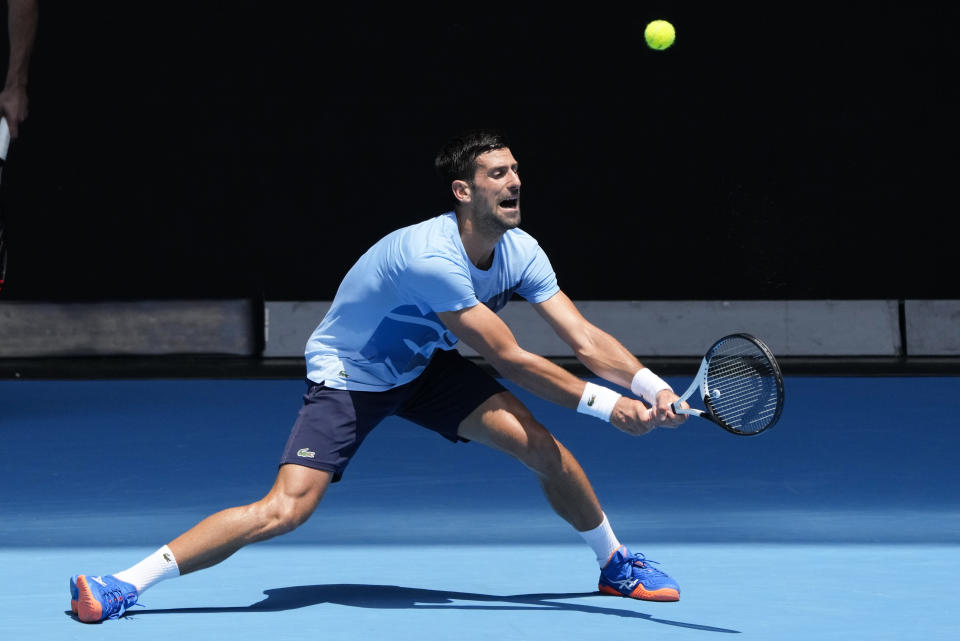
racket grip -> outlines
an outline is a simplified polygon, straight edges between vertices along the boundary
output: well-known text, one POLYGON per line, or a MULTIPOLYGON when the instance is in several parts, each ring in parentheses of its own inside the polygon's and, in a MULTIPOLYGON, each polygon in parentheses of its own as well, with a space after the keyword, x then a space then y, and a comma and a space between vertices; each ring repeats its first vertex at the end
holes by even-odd
POLYGON ((671 407, 674 413, 678 415, 684 414, 686 415, 703 416, 704 412, 701 410, 693 408, 683 408, 682 405, 683 401, 679 400, 672 403, 671 407))
POLYGON ((5 117, 1 117, 0 120, 0 164, 6 161, 7 154, 11 140, 11 137, 8 123, 5 117))

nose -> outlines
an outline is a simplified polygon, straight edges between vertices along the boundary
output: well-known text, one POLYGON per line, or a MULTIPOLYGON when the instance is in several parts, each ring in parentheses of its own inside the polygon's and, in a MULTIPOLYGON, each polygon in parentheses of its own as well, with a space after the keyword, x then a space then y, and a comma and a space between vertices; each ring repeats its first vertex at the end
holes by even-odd
POLYGON ((512 193, 513 192, 519 191, 521 184, 520 178, 518 172, 514 170, 510 170, 508 177, 508 186, 512 193))

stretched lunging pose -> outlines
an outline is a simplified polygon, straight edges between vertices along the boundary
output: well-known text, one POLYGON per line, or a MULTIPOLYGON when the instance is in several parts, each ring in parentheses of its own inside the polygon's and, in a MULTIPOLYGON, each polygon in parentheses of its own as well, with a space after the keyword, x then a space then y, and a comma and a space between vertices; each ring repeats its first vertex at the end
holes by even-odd
POLYGON ((72 605, 81 621, 92 622, 121 616, 146 590, 160 580, 200 570, 219 563, 244 546, 292 531, 309 518, 332 483, 337 482, 366 436, 382 419, 396 414, 454 441, 468 441, 492 447, 514 457, 534 472, 553 510, 579 532, 597 556, 601 592, 647 600, 678 601, 678 583, 618 541, 582 468, 568 450, 498 381, 454 349, 459 339, 474 349, 503 377, 549 401, 601 419, 630 434, 643 435, 658 426, 677 427, 685 418, 674 414, 670 404, 678 398, 665 382, 642 365, 619 341, 587 321, 559 287, 552 266, 534 238, 520 230, 520 183, 518 164, 504 138, 496 132, 478 131, 455 137, 437 155, 436 166, 449 185, 455 203, 452 211, 392 232, 373 245, 347 273, 327 314, 308 340, 306 350, 308 389, 290 436, 272 489, 259 501, 213 514, 133 567, 113 575, 75 575, 70 582, 72 605), (525 350, 496 313, 515 293, 525 298, 595 375, 636 393, 651 405, 580 378, 551 361, 525 350))

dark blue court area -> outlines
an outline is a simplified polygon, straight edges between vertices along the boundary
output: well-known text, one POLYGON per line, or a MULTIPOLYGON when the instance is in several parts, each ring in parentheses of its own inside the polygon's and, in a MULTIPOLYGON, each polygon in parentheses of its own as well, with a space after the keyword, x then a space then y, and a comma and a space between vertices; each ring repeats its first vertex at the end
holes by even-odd
MULTIPOLYGON (((0 561, 5 580, 0 588, 0 639, 306 639, 636 639, 891 640, 960 638, 956 577, 960 571, 960 477, 957 466, 960 421, 955 409, 960 377, 804 377, 786 379, 787 403, 780 424, 758 437, 735 437, 702 420, 637 438, 514 389, 580 460, 621 540, 659 562, 682 586, 679 604, 629 601, 596 593, 597 568, 588 547, 549 508, 531 474, 515 461, 476 444, 454 444, 397 418, 380 425, 310 521, 290 535, 245 549, 215 568, 159 584, 122 620, 87 627, 69 617, 68 578, 75 573, 109 573, 125 569, 213 511, 258 499, 268 490, 305 385, 299 380, 220 380, 0 381, 0 561)), ((675 389, 686 388, 687 379, 670 377, 675 389)))

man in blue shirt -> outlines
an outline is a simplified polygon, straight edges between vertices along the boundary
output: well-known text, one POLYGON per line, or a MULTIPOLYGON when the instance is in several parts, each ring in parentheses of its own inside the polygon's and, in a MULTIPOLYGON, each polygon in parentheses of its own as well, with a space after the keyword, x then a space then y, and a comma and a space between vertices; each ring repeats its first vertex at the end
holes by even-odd
POLYGON ((549 260, 533 238, 520 229, 520 183, 518 164, 504 138, 497 132, 477 131, 452 139, 439 154, 435 164, 450 186, 455 204, 453 211, 388 234, 367 251, 347 273, 327 314, 308 340, 306 348, 308 392, 283 455, 274 488, 260 501, 214 514, 128 570, 109 576, 75 575, 71 580, 72 607, 83 622, 121 616, 143 591, 159 581, 215 565, 246 545, 288 532, 308 519, 332 482, 338 482, 366 435, 388 415, 402 416, 451 440, 481 443, 511 455, 535 472, 548 500, 556 512, 579 532, 595 553, 600 568, 599 591, 645 600, 678 601, 678 584, 618 541, 582 468, 573 457, 510 391, 454 349, 460 339, 474 349, 501 375, 542 398, 609 422, 629 434, 642 435, 659 426, 675 427, 684 421, 669 406, 679 398, 665 382, 647 369, 618 341, 586 320, 559 287, 549 260), (551 361, 523 349, 496 312, 516 293, 526 299, 594 374, 634 392, 649 404, 581 379, 551 361))
POLYGON ((457 215, 452 212, 397 230, 376 243, 347 273, 325 318, 307 342, 308 379, 335 389, 383 391, 409 382, 420 376, 435 350, 452 350, 458 339, 438 317, 439 313, 460 311, 482 303, 496 313, 515 292, 532 303, 543 303, 559 291, 551 265, 535 240, 520 229, 508 229, 501 235, 487 268, 481 269, 470 260, 461 239, 457 215))

